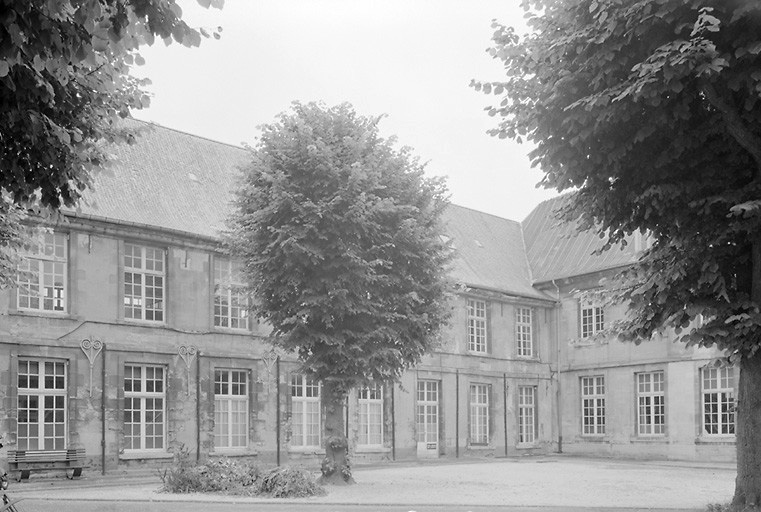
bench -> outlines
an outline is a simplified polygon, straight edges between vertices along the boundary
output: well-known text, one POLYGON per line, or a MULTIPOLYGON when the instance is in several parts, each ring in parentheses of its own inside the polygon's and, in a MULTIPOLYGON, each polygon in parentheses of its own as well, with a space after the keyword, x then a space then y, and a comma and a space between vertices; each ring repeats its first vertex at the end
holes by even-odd
POLYGON ((66 471, 69 479, 80 476, 85 463, 85 448, 71 448, 63 450, 8 450, 8 457, 9 470, 18 472, 16 478, 18 482, 24 479, 28 479, 31 471, 42 470, 55 470, 62 469, 66 471))

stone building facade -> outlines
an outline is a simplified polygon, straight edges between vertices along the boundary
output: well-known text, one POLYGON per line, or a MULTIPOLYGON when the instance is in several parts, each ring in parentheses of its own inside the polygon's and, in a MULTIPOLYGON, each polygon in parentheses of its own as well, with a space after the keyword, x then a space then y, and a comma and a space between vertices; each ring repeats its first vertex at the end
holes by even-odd
MULTIPOLYGON (((23 256, 17 288, 0 291, 0 429, 8 450, 55 450, 71 447, 85 448, 90 466, 108 472, 135 465, 165 463, 182 447, 198 459, 217 456, 246 457, 271 462, 309 463, 321 454, 320 385, 303 377, 293 356, 275 353, 266 342, 270 330, 247 316, 234 262, 221 251, 218 243, 246 150, 153 125, 134 122, 144 132, 135 145, 115 148, 116 166, 96 178, 94 188, 77 211, 66 212, 66 221, 41 226, 38 247, 23 256)), ((632 261, 636 249, 592 257, 595 238, 554 222, 551 212, 562 198, 539 205, 522 224, 454 205, 446 211, 447 233, 458 252, 452 275, 459 285, 449 328, 441 336, 439 347, 397 383, 381 383, 351 392, 346 408, 348 437, 354 460, 517 455, 561 451, 581 454, 708 460, 733 458, 734 447, 732 401, 736 371, 714 364, 720 354, 659 339, 634 345, 589 340, 619 313, 589 302, 584 291, 597 288, 601 277, 632 261)))

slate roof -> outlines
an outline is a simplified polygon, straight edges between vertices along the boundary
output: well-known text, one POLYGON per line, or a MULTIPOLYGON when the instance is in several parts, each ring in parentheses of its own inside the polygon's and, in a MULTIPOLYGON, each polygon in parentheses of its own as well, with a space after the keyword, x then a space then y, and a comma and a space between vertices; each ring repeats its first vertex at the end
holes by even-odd
POLYGON ((116 162, 105 171, 96 174, 93 187, 79 204, 81 213, 121 222, 143 224, 215 238, 223 228, 231 205, 232 194, 239 176, 238 167, 247 160, 247 151, 243 148, 218 142, 137 120, 128 120, 128 125, 142 129, 134 145, 119 144, 110 149, 116 162))
POLYGON ((593 252, 603 246, 604 241, 591 231, 579 232, 575 223, 561 222, 556 218, 555 213, 571 196, 567 194, 545 201, 539 204, 522 223, 523 234, 534 284, 580 275, 627 265, 635 261, 635 243, 629 243, 624 250, 614 247, 598 255, 593 252))

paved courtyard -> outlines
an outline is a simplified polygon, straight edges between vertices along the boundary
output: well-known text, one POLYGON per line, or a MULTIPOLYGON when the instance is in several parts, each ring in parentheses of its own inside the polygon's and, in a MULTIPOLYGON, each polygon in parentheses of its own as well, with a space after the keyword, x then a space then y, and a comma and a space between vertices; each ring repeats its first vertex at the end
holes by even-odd
MULTIPOLYGON (((707 504, 728 502, 732 496, 735 473, 734 464, 721 463, 713 465, 702 463, 625 461, 556 456, 465 462, 400 463, 354 469, 357 484, 353 486, 328 488, 327 497, 287 500, 292 503, 339 504, 396 504, 410 506, 411 511, 415 505, 437 505, 540 507, 585 507, 605 509, 681 509, 704 510, 707 504)), ((284 501, 211 495, 181 495, 161 493, 159 477, 155 473, 137 478, 113 476, 88 475, 76 481, 61 479, 32 479, 29 483, 12 484, 11 491, 15 497, 56 500, 177 501, 256 503, 284 501)))

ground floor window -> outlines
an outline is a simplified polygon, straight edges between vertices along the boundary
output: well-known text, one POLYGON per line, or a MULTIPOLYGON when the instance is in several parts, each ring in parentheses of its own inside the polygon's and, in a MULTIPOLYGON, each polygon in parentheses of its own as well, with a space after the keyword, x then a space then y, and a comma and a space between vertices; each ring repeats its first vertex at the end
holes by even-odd
POLYGON ((377 447, 383 445, 383 388, 382 384, 375 384, 358 389, 358 408, 359 412, 358 425, 359 430, 358 437, 358 445, 363 446, 372 446, 377 447))
POLYGON ((537 423, 536 392, 536 387, 532 386, 518 386, 519 412, 519 443, 524 444, 534 443, 536 441, 537 423))
POLYGON ((470 384, 470 440, 471 444, 488 444, 489 440, 489 386, 485 384, 470 384))
POLYGON ((214 375, 214 448, 243 448, 247 446, 248 442, 248 372, 243 370, 215 370, 214 375))
POLYGON ((162 450, 165 446, 165 370, 163 366, 127 364, 125 368, 124 379, 124 450, 162 450))
POLYGON ((702 371, 703 423, 703 432, 710 435, 735 435, 734 382, 734 368, 730 367, 704 367, 702 371))
POLYGON ((639 436, 661 435, 665 434, 665 408, 664 375, 663 371, 636 373, 637 385, 637 407, 638 411, 637 420, 637 432, 639 436))
POLYGON ((431 380, 419 380, 417 384, 417 437, 418 442, 431 443, 438 443, 439 419, 439 382, 431 380))
POLYGON ((604 376, 590 376, 581 378, 582 425, 582 435, 601 435, 605 434, 605 389, 604 376))
POLYGON ((67 366, 64 361, 59 361, 36 359, 20 359, 18 364, 17 387, 18 391, 17 404, 18 411, 17 430, 17 450, 57 450, 66 448, 67 366))
POLYGON ((291 379, 291 423, 292 429, 291 446, 308 447, 320 447, 321 441, 320 386, 318 382, 299 374, 294 374, 291 379))

